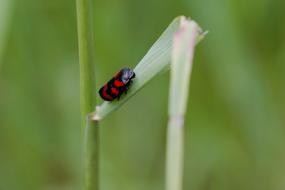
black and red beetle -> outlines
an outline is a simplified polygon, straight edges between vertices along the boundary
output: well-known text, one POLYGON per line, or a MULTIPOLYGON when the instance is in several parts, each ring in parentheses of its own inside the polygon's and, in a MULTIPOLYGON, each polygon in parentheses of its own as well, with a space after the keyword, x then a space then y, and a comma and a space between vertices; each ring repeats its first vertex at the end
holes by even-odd
POLYGON ((106 100, 107 101, 112 101, 117 98, 119 99, 120 97, 124 92, 127 93, 127 91, 132 83, 132 79, 135 78, 135 74, 133 70, 129 68, 123 68, 110 80, 102 87, 100 88, 99 93, 102 99, 106 100))

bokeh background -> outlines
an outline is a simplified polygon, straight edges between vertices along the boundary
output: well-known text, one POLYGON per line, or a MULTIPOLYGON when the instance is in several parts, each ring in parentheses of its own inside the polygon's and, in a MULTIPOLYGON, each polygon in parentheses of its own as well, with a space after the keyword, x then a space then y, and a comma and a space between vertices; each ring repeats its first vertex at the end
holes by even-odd
MULTIPOLYGON (((97 88, 112 76, 116 71, 125 66, 134 67, 173 18, 179 15, 191 16, 205 29, 210 31, 204 41, 198 45, 195 57, 185 131, 186 133, 184 190, 285 190, 285 184, 285 18, 285 0, 279 0, 98 0, 94 0, 94 11, 96 71, 97 88)), ((59 1, 51 0, 0 0, 0 190, 81 190, 80 144, 79 75, 75 1, 63 0, 59 1)), ((167 121, 167 107, 169 76, 165 74, 156 78, 126 104, 103 121, 101 127, 101 188, 105 190, 164 190, 165 132, 167 121)))

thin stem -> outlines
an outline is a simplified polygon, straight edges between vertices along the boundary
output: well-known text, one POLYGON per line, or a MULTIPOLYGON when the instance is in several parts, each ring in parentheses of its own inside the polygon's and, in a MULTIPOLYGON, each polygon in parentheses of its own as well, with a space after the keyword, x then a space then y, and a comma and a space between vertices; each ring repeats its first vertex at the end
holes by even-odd
POLYGON ((94 71, 94 58, 92 25, 91 18, 92 17, 91 12, 91 4, 90 0, 77 0, 77 12, 78 34, 79 55, 80 73, 80 96, 81 106, 82 126, 84 129, 86 121, 86 117, 88 113, 92 112, 95 106, 95 94, 93 89, 95 88, 94 71))
POLYGON ((84 161, 85 165, 85 190, 98 190, 99 188, 99 130, 98 121, 91 120, 92 115, 88 115, 87 118, 87 123, 85 131, 85 141, 84 145, 85 151, 84 155, 85 155, 84 161))
POLYGON ((166 164, 166 190, 182 190, 183 167, 184 145, 183 121, 182 117, 174 117, 169 119, 168 127, 167 132, 167 148, 166 159, 167 157, 166 164))
POLYGON ((181 28, 175 34, 173 42, 172 57, 170 75, 170 85, 169 108, 169 118, 167 136, 166 164, 166 190, 182 190, 183 168, 184 144, 184 115, 185 115, 188 97, 190 78, 192 67, 192 62, 194 54, 194 50, 195 44, 199 38, 197 38, 200 30, 197 24, 193 21, 188 20, 185 18, 181 20, 181 28))
POLYGON ((99 130, 97 122, 89 122, 89 119, 86 120, 88 114, 93 111, 96 101, 95 97, 96 97, 94 89, 95 89, 94 64, 93 34, 92 21, 92 5, 91 0, 77 0, 77 13, 78 35, 79 54, 80 74, 80 95, 81 107, 82 130, 83 132, 85 127, 84 159, 85 169, 85 190, 98 190, 99 184, 99 168, 98 170, 99 162, 99 130))

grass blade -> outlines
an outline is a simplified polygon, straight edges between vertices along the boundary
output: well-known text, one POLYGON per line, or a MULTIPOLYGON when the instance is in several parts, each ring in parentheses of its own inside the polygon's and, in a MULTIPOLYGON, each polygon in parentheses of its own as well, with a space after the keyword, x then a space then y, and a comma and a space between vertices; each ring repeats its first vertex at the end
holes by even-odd
MULTIPOLYGON (((181 26, 181 20, 185 19, 185 17, 182 16, 175 18, 165 31, 162 34, 149 50, 147 53, 134 69, 135 74, 136 72, 136 77, 131 87, 126 96, 121 97, 120 101, 107 102, 103 102, 102 106, 97 106, 95 112, 93 116, 93 120, 99 120, 103 118, 113 111, 118 108, 141 89, 152 79, 160 73, 164 71, 170 67, 171 54, 172 46, 172 42, 174 34, 181 26)), ((201 36, 198 37, 202 39, 204 34, 201 33, 201 36)))
POLYGON ((175 34, 173 44, 172 58, 170 74, 170 85, 169 108, 169 117, 167 135, 166 165, 166 190, 182 190, 183 166, 183 158, 184 152, 183 148, 184 142, 183 138, 184 132, 183 134, 184 116, 186 111, 186 107, 188 99, 188 95, 190 78, 192 67, 192 62, 194 53, 194 49, 200 29, 198 25, 194 22, 186 19, 181 19, 181 27, 175 34))

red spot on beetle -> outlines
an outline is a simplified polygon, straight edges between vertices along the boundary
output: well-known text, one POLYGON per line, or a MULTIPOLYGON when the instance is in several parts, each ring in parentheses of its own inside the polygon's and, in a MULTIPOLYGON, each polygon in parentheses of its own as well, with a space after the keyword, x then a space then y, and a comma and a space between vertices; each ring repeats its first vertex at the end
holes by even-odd
POLYGON ((106 85, 102 87, 99 92, 101 96, 104 100, 110 101, 114 100, 112 99, 114 98, 107 93, 108 86, 106 85))
POLYGON ((111 88, 111 90, 112 94, 117 95, 119 94, 119 90, 118 90, 115 88, 111 88))
POLYGON ((124 83, 118 80, 114 80, 114 84, 116 87, 120 87, 124 86, 124 83))

